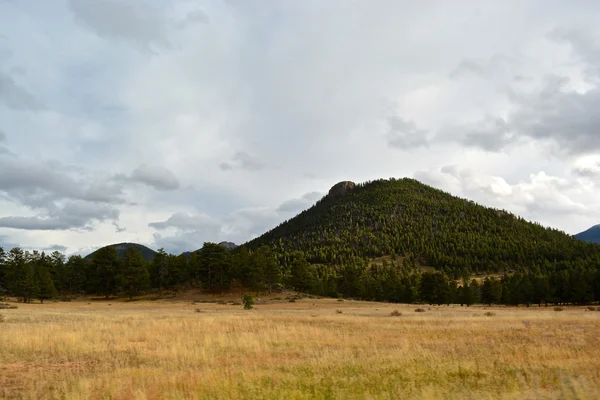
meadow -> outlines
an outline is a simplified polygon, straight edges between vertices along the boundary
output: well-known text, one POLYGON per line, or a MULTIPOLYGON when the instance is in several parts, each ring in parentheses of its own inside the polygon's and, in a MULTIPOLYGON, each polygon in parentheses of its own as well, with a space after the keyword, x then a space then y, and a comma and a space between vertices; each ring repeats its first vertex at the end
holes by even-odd
POLYGON ((165 300, 128 302, 121 300, 102 301, 86 299, 45 304, 18 304, 18 309, 0 310, 3 320, 0 324, 0 398, 39 399, 455 399, 590 399, 600 397, 600 313, 581 307, 565 307, 563 311, 556 311, 551 307, 500 307, 420 306, 304 298, 291 303, 284 296, 260 299, 252 310, 245 311, 240 304, 220 304, 207 297, 201 303, 192 301, 201 297, 189 294, 165 300))

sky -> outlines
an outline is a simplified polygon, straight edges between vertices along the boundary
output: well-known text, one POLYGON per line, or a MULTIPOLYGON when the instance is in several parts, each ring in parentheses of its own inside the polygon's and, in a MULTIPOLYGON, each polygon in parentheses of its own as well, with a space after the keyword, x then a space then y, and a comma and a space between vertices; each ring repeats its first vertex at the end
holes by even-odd
POLYGON ((600 2, 526 1, 279 0, 252 2, 241 0, 0 0, 0 246, 84 254, 110 243, 136 242, 175 253, 200 248, 205 241, 242 243, 274 227, 315 203, 337 182, 409 177, 487 206, 506 209, 529 220, 574 234, 600 222, 600 2))

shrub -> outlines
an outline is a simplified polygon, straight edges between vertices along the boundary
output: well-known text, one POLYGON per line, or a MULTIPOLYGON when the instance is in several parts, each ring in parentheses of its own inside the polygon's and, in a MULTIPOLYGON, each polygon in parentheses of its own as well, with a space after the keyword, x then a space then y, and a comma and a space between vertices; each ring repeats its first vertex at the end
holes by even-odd
POLYGON ((397 310, 393 310, 395 311, 392 311, 390 315, 395 317, 402 316, 402 313, 397 310))
POLYGON ((554 311, 558 312, 563 311, 563 308, 561 307, 554 307, 554 311))
POLYGON ((255 303, 254 297, 251 294, 245 293, 242 299, 244 307, 245 310, 249 310, 253 308, 253 306, 255 303))
POLYGON ((342 298, 336 300, 339 302, 343 302, 344 300, 345 299, 340 299, 342 298))
POLYGON ((0 314, 0 323, 1 323, 5 322, 5 318, 4 315, 0 314))
POLYGON ((291 303, 295 303, 296 301, 296 299, 294 298, 292 298, 288 301, 291 303))
POLYGON ((596 308, 592 306, 588 306, 587 309, 589 311, 596 311, 596 308))
POLYGON ((489 312, 485 312, 484 315, 485 316, 491 317, 497 315, 493 312, 487 311, 489 312))
POLYGON ((342 311, 338 309, 337 311, 336 309, 336 313, 338 314, 342 314, 343 312, 342 311))
POLYGON ((423 313, 427 311, 426 310, 422 308, 418 308, 414 310, 416 311, 415 312, 423 313))
POLYGON ((204 312, 200 309, 196 308, 195 311, 197 313, 201 313, 204 312))

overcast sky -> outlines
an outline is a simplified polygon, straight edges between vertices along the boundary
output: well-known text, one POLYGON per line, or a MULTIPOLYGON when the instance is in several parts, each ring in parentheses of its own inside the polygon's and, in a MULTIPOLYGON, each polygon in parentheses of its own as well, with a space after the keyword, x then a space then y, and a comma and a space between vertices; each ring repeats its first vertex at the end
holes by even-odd
POLYGON ((289 0, 259 1, 209 0, 0 0, 0 245, 86 253, 105 244, 132 241, 177 253, 199 248, 204 241, 246 241, 309 207, 340 180, 362 181, 390 177, 410 177, 488 206, 504 208, 528 219, 575 234, 600 221, 600 1, 509 1, 289 0))

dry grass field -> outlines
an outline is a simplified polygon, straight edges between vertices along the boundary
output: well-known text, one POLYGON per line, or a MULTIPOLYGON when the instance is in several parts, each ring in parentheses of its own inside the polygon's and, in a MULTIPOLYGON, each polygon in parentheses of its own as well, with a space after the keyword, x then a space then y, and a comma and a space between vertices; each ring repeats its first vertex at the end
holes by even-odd
POLYGON ((5 319, 0 324, 0 398, 51 399, 401 399, 410 398, 441 399, 591 399, 600 397, 600 312, 587 311, 585 307, 567 308, 559 313, 550 308, 421 307, 426 311, 418 314, 414 306, 304 298, 292 304, 286 300, 262 300, 251 311, 244 311, 241 306, 210 303, 191 304, 191 296, 171 300, 127 302, 79 300, 75 302, 23 305, 13 310, 0 310, 5 319), (392 316, 394 309, 403 315, 392 316))

